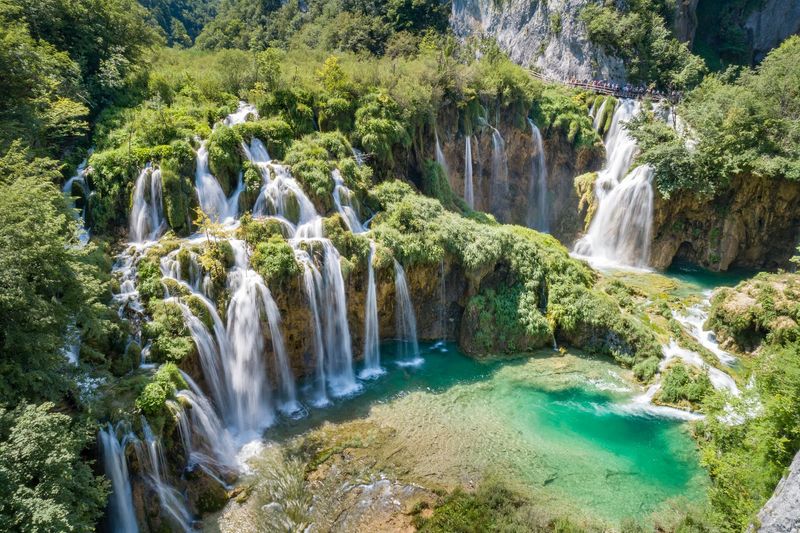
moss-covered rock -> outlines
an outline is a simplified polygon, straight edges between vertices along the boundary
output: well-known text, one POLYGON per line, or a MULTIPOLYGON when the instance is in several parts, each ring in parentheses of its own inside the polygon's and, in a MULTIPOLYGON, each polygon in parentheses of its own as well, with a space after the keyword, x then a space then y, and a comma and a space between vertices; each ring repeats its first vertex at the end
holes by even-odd
POLYGON ((242 169, 241 136, 233 129, 224 125, 220 125, 215 128, 210 137, 208 143, 209 168, 219 182, 226 196, 236 187, 239 173, 242 169))
POLYGON ((598 203, 595 192, 595 184, 597 177, 597 172, 592 172, 583 174, 574 178, 574 187, 576 195, 579 197, 578 209, 581 216, 584 221, 584 231, 588 231, 589 226, 598 207, 598 203))
POLYGON ((282 237, 275 235, 265 242, 261 242, 256 245, 250 260, 254 270, 260 274, 267 284, 273 287, 279 287, 289 282, 303 272, 295 257, 293 249, 282 237))
POLYGON ((177 235, 186 236, 192 232, 192 216, 193 208, 198 204, 194 187, 188 173, 182 173, 179 162, 173 158, 161 162, 161 177, 162 181, 164 213, 170 227, 177 235))
POLYGON ((145 339, 151 342, 150 360, 154 362, 173 362, 178 363, 193 356, 196 352, 196 346, 185 324, 183 312, 177 303, 153 300, 148 307, 153 319, 143 324, 143 335, 145 339))

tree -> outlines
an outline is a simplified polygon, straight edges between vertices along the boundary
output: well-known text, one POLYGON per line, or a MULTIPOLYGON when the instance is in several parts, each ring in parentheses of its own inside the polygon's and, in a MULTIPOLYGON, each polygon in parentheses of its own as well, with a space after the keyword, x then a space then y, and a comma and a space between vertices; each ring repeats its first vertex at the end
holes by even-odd
POLYGON ((91 440, 89 427, 73 420, 67 415, 53 412, 54 406, 51 402, 38 405, 22 405, 11 413, 0 409, 0 530, 11 532, 56 532, 60 531, 89 532, 94 531, 96 522, 103 514, 108 484, 103 478, 94 476, 89 464, 81 459, 81 452, 91 440))

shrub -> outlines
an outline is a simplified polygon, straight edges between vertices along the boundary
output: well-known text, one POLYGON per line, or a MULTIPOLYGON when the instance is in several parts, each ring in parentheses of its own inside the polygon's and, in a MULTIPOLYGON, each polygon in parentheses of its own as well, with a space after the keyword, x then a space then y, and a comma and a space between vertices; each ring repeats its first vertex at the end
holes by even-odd
POLYGON ((256 245, 250 260, 252 266, 270 286, 280 286, 285 284, 302 273, 302 268, 297 262, 292 248, 281 236, 274 235, 265 242, 261 242, 256 245))
POLYGON ((236 186, 238 175, 242 167, 241 146, 242 138, 236 130, 220 124, 213 131, 208 142, 209 168, 219 182, 225 194, 228 195, 236 186))

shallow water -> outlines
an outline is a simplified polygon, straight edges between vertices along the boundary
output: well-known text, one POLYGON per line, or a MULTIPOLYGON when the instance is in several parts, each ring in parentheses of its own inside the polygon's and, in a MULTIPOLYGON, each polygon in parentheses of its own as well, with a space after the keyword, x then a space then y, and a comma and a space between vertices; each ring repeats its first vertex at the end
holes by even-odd
POLYGON ((312 409, 307 418, 282 423, 268 431, 267 436, 279 442, 317 426, 324 421, 342 422, 364 417, 381 426, 396 429, 391 446, 403 452, 396 456, 412 478, 437 484, 472 486, 488 473, 527 492, 541 503, 558 505, 565 513, 570 507, 586 516, 616 522, 627 516, 643 518, 670 499, 680 497, 699 502, 705 497, 706 475, 699 466, 696 450, 683 422, 646 415, 631 408, 630 399, 639 392, 619 367, 610 362, 570 355, 559 357, 548 351, 537 357, 508 362, 479 362, 461 355, 454 345, 446 345, 446 351, 429 345, 423 347, 424 364, 413 369, 396 365, 395 344, 382 345, 382 360, 388 372, 382 378, 364 382, 362 395, 340 401, 326 409, 312 409))
POLYGON ((753 276, 756 272, 745 269, 734 269, 724 272, 714 272, 692 264, 683 262, 675 261, 664 273, 665 276, 694 286, 698 288, 702 291, 712 290, 719 287, 734 286, 746 279, 753 276))

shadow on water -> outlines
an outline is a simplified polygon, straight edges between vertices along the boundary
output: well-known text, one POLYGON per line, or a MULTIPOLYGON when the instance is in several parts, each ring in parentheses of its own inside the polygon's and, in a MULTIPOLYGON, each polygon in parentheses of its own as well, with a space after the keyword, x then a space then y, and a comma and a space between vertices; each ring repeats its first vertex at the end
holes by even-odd
POLYGON ((675 260, 664 273, 668 277, 693 285, 704 291, 708 290, 712 290, 718 287, 731 287, 737 285, 738 283, 755 275, 757 271, 740 268, 734 268, 724 272, 717 272, 705 269, 697 265, 685 261, 675 260))

